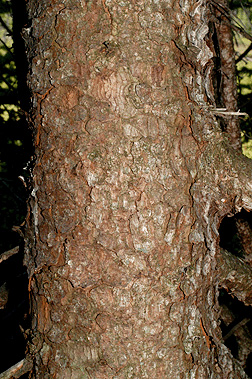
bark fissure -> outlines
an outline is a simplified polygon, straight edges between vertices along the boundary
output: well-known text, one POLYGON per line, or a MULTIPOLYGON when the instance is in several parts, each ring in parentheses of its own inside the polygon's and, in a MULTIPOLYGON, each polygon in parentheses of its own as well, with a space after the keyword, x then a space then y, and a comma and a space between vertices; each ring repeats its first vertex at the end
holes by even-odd
POLYGON ((33 330, 39 341, 33 354, 36 362, 33 377, 80 378, 176 377, 181 378, 246 378, 245 374, 222 343, 218 322, 217 285, 217 255, 219 251, 218 228, 223 217, 233 211, 252 208, 249 166, 242 157, 234 156, 223 136, 213 113, 209 111, 209 99, 213 98, 211 83, 212 58, 213 53, 207 43, 209 16, 205 1, 126 1, 103 0, 90 2, 67 0, 50 6, 47 2, 35 13, 33 0, 28 0, 32 26, 27 46, 31 45, 29 86, 34 95, 33 118, 37 132, 36 161, 33 173, 35 202, 27 222, 26 243, 26 261, 30 275, 30 290, 32 294, 33 330), (35 94, 46 94, 40 102, 35 94))

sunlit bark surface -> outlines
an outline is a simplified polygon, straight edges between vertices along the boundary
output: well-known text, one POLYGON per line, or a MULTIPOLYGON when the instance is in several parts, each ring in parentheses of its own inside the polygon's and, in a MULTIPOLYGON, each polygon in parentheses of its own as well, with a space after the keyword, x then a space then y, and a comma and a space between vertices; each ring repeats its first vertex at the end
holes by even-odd
POLYGON ((219 250, 218 228, 223 217, 244 208, 252 209, 249 164, 242 156, 236 156, 223 137, 208 102, 213 97, 211 81, 212 53, 206 42, 209 12, 204 1, 182 0, 154 1, 78 0, 46 1, 28 0, 30 24, 24 31, 30 68, 28 80, 32 96, 31 115, 36 157, 26 234, 26 264, 29 269, 33 324, 33 338, 29 349, 34 358, 33 378, 115 378, 215 378, 247 378, 223 343, 219 327, 218 284, 220 280, 216 257, 219 250))

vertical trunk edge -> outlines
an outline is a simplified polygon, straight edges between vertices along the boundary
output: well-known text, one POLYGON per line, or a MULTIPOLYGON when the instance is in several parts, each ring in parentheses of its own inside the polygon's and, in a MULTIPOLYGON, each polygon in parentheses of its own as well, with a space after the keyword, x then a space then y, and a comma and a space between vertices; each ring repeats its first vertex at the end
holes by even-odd
POLYGON ((236 209, 239 195, 239 178, 233 167, 233 158, 211 109, 214 100, 211 77, 213 51, 207 45, 209 14, 206 1, 179 0, 154 1, 78 0, 46 1, 27 0, 27 6, 30 25, 25 31, 29 71, 28 82, 32 97, 32 116, 36 160, 26 228, 26 263, 30 277, 33 340, 29 348, 34 358, 33 378, 117 378, 230 378, 247 378, 223 343, 219 326, 218 286, 216 255, 219 251, 218 228, 223 217, 236 209))

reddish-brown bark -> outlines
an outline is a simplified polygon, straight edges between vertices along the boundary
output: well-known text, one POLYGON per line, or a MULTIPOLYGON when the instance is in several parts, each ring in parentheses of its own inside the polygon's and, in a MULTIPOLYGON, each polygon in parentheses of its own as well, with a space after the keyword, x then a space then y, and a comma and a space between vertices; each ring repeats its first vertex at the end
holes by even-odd
POLYGON ((244 258, 246 262, 252 265, 252 232, 248 221, 242 218, 240 218, 236 220, 236 225, 239 236, 243 250, 244 254, 244 258))
POLYGON ((207 101, 211 94, 212 52, 205 41, 208 30, 208 14, 205 1, 118 1, 114 0, 88 1, 42 1, 28 0, 31 27, 27 31, 26 40, 30 65, 29 84, 32 95, 32 111, 36 161, 33 173, 33 185, 26 231, 26 264, 29 270, 33 320, 31 354, 34 358, 34 378, 210 378, 246 378, 245 374, 223 343, 219 326, 217 254, 219 250, 218 226, 224 216, 242 208, 251 209, 250 162, 230 150, 207 101))
POLYGON ((226 108, 227 112, 222 114, 220 121, 227 136, 229 142, 232 147, 237 150, 241 150, 241 133, 239 123, 239 116, 234 116, 228 115, 228 112, 238 112, 237 97, 236 68, 235 59, 235 53, 233 41, 233 35, 231 25, 229 10, 229 4, 227 0, 222 0, 217 2, 213 1, 212 4, 212 9, 215 17, 214 19, 214 23, 216 31, 216 55, 218 55, 219 63, 217 69, 219 78, 216 100, 218 106, 226 108))

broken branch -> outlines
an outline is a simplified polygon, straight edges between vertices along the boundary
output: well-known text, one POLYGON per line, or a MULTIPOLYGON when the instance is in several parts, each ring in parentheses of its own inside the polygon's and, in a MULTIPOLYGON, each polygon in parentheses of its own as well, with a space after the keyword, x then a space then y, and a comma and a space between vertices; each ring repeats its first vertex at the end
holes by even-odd
POLYGON ((5 252, 0 255, 0 263, 1 263, 9 258, 13 255, 17 254, 19 251, 19 246, 17 246, 12 249, 5 252))
POLYGON ((12 378, 17 379, 27 372, 31 371, 32 367, 32 361, 26 358, 24 359, 12 366, 8 369, 2 373, 0 375, 0 379, 10 379, 12 378))
POLYGON ((220 254, 217 256, 218 268, 220 275, 220 286, 228 290, 232 295, 236 296, 238 300, 242 301, 246 305, 252 305, 252 270, 250 266, 245 262, 241 259, 235 256, 226 250, 222 249, 221 250, 220 254))

